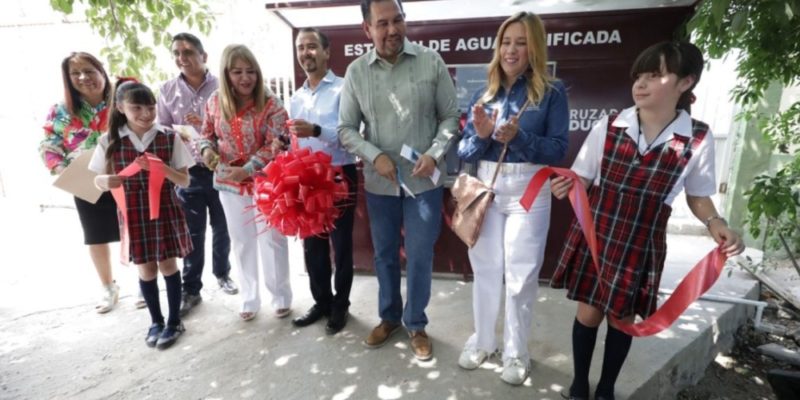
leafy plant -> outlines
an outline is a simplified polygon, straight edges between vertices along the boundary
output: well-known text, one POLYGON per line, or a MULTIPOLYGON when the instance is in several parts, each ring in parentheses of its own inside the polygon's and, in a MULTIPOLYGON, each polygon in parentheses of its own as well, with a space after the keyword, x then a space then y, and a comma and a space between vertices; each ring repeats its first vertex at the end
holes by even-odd
MULTIPOLYGON (((210 33, 213 17, 207 4, 201 0, 174 0, 170 1, 152 0, 76 0, 85 6, 85 15, 90 26, 94 31, 105 39, 107 45, 100 51, 100 56, 108 61, 110 73, 117 75, 134 76, 142 78, 146 81, 157 81, 165 79, 167 75, 158 69, 154 49, 160 45, 170 49, 172 33, 166 31, 173 22, 181 22, 204 34, 210 33)), ((75 0, 49 0, 53 9, 68 15, 74 12, 75 0)))
POLYGON ((800 76, 800 0, 704 0, 687 26, 695 35, 695 43, 713 58, 723 57, 738 49, 737 68, 739 83, 732 91, 732 97, 743 109, 741 118, 752 121, 769 142, 775 152, 790 155, 792 159, 773 173, 765 173, 756 177, 751 188, 744 193, 748 200, 746 223, 751 234, 756 237, 762 234, 767 248, 783 248, 793 259, 800 249, 800 227, 797 221, 797 214, 800 207, 800 156, 796 150, 800 143, 800 101, 790 105, 785 111, 774 114, 759 113, 759 108, 770 85, 777 81, 785 87, 797 84, 800 76))

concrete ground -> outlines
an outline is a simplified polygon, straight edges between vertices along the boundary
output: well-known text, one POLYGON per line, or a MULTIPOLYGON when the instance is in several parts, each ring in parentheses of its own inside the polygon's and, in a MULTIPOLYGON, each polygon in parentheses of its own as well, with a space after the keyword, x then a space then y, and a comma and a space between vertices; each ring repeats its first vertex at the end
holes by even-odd
MULTIPOLYGON (((543 287, 539 293, 529 346, 533 363, 531 377, 520 387, 511 387, 500 380, 496 361, 470 372, 458 368, 456 359, 472 329, 471 294, 472 284, 454 279, 435 279, 428 313, 435 358, 427 363, 414 360, 405 334, 398 334, 383 349, 367 350, 360 342, 377 322, 377 282, 373 276, 357 276, 353 286, 350 322, 342 333, 326 337, 322 323, 298 330, 286 319, 273 318, 265 297, 263 310, 253 322, 242 322, 238 317, 239 298, 221 293, 209 271, 205 275, 204 301, 185 321, 187 332, 174 347, 165 351, 151 350, 142 342, 150 320, 146 310, 135 310, 136 270, 118 265, 113 269, 123 296, 117 308, 103 316, 93 311, 99 285, 82 242, 76 211, 64 208, 40 210, 38 205, 15 203, 0 197, 0 270, 0 399, 517 399, 560 399, 559 392, 571 383, 571 326, 576 305, 564 297, 564 292, 543 287)), ((702 301, 695 303, 673 327, 653 337, 635 340, 617 386, 617 399, 673 398, 679 388, 696 381, 719 350, 732 345, 732 333, 753 311, 722 303, 702 301)), ((670 235, 669 256, 662 287, 673 288, 690 267, 714 246, 706 237, 670 235)), ((301 243, 290 238, 292 281, 295 296, 293 317, 299 315, 312 305, 307 276, 303 273, 301 243)), ((737 270, 722 276, 711 292, 735 297, 756 296, 758 286, 737 270)), ((590 379, 594 383, 599 377, 605 328, 601 329, 590 379)), ((161 281, 163 307, 166 302, 161 281)))

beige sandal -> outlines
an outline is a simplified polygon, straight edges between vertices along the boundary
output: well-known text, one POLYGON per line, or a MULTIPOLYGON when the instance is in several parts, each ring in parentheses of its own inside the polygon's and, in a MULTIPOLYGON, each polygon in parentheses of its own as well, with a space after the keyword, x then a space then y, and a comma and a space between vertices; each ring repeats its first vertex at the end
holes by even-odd
POLYGON ((256 313, 254 312, 240 312, 239 314, 240 318, 244 321, 250 321, 254 319, 256 315, 256 313))
POLYGON ((114 306, 118 303, 120 290, 118 285, 115 282, 103 287, 103 296, 99 304, 96 305, 95 309, 97 313, 101 314, 106 313, 112 310, 114 306))

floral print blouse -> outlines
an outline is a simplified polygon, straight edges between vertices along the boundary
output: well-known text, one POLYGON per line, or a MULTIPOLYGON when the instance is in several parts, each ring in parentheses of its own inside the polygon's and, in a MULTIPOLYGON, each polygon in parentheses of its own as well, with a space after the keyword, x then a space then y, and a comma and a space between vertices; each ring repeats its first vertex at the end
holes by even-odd
POLYGON ((54 105, 49 112, 44 125, 45 137, 40 143, 39 152, 47 168, 54 174, 57 167, 65 167, 84 150, 92 149, 96 146, 98 138, 107 127, 108 113, 108 107, 104 101, 94 107, 82 100, 77 115, 72 116, 64 103, 54 105))
POLYGON ((251 194, 250 180, 239 183, 220 178, 218 172, 226 166, 241 166, 252 175, 266 166, 274 157, 271 146, 273 139, 287 134, 285 125, 289 115, 279 99, 273 95, 269 95, 264 108, 261 112, 257 112, 253 106, 246 106, 241 110, 230 120, 225 120, 219 102, 219 93, 215 92, 209 99, 206 105, 201 134, 203 138, 198 145, 201 154, 204 149, 210 147, 218 153, 220 157, 218 166, 215 172, 214 187, 219 190, 241 194, 251 194))

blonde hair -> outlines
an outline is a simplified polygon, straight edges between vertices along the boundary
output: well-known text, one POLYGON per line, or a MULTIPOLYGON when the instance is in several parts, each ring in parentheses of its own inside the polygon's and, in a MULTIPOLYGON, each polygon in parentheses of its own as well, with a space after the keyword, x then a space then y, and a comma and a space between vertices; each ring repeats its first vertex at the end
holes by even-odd
POLYGON ((526 32, 527 54, 530 67, 523 73, 527 78, 527 87, 528 101, 533 104, 538 104, 541 100, 554 79, 547 70, 547 56, 546 35, 543 23, 538 16, 530 12, 518 12, 505 20, 498 30, 493 57, 488 67, 486 90, 479 102, 488 102, 495 98, 506 76, 501 67, 501 45, 504 33, 510 24, 518 22, 522 23, 526 32))
POLYGON ((240 60, 246 62, 255 70, 257 77, 257 81, 254 88, 253 97, 255 110, 258 114, 264 109, 268 94, 265 87, 262 72, 258 63, 254 55, 246 46, 233 44, 226 47, 223 52, 221 60, 220 73, 219 100, 220 108, 225 120, 230 120, 236 116, 239 106, 244 105, 237 102, 237 96, 228 76, 228 71, 232 68, 235 61, 240 60))

